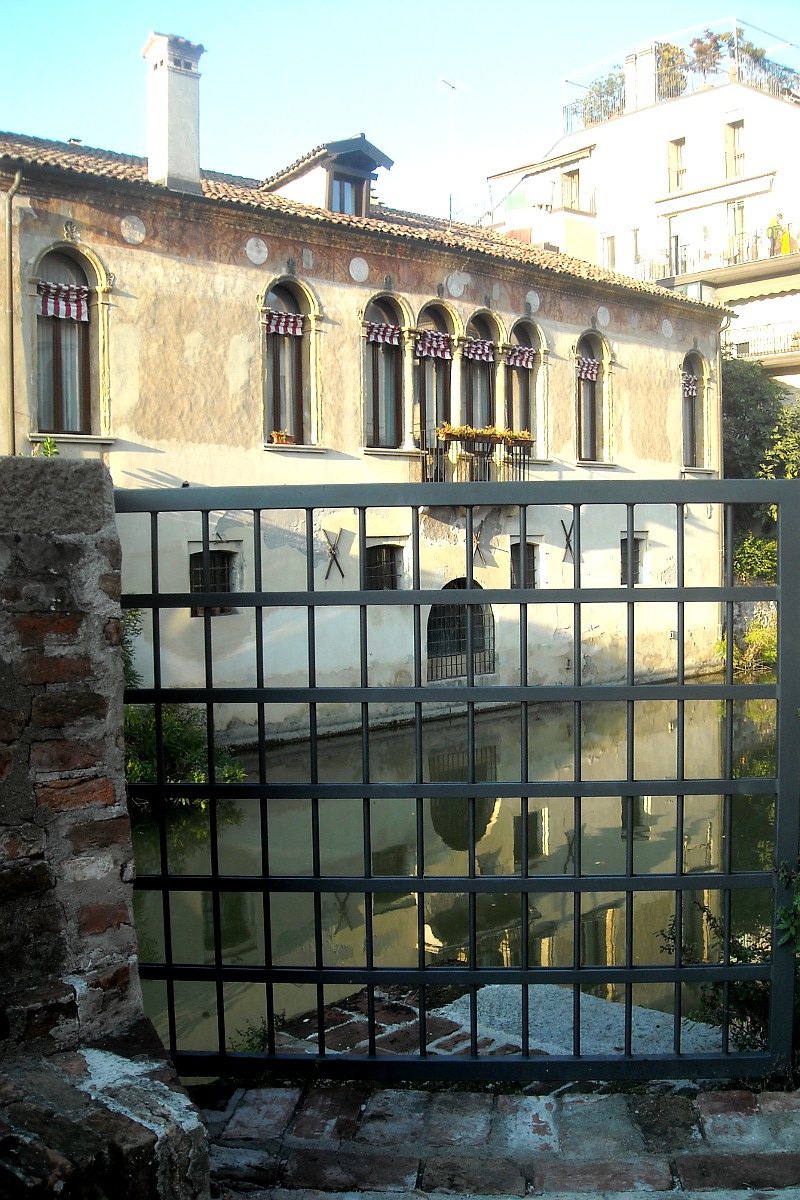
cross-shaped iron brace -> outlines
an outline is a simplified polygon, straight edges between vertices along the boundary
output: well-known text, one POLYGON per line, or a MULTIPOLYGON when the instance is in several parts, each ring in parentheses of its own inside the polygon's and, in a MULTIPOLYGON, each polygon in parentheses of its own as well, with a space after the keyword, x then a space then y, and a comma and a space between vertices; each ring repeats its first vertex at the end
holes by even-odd
POLYGON ((477 532, 473 532, 473 558, 477 552, 484 567, 487 565, 480 542, 480 539, 483 529, 482 523, 477 532))
POLYGON ((343 580, 345 578, 344 573, 338 558, 338 545, 342 530, 340 529, 336 536, 335 542, 332 542, 327 530, 323 529, 323 533, 328 545, 329 561, 325 576, 326 581, 328 579, 332 566, 335 564, 343 580))
POLYGON ((563 559, 564 562, 570 561, 574 563, 574 554, 572 546, 572 538, 574 527, 574 518, 568 530, 563 520, 560 521, 565 538, 565 549, 563 559))

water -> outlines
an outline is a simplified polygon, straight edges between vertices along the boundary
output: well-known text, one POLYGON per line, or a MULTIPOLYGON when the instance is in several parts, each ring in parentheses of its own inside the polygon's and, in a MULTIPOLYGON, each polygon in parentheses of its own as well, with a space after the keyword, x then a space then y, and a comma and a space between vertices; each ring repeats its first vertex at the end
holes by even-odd
MULTIPOLYGON (((542 880, 523 919, 520 894, 500 889, 474 897, 476 966, 503 968, 524 965, 565 966, 625 965, 627 950, 625 891, 607 883, 583 894, 576 914, 576 893, 548 888, 547 880, 581 873, 582 877, 625 875, 630 826, 634 875, 665 876, 664 888, 635 892, 631 964, 665 966, 675 959, 668 931, 676 909, 668 877, 674 870, 712 875, 724 869, 729 848, 731 871, 770 870, 774 854, 774 797, 758 795, 734 797, 727 844, 723 796, 694 794, 686 783, 684 796, 593 797, 544 796, 526 801, 510 796, 379 799, 271 800, 264 823, 270 876, 312 876, 314 829, 319 831, 319 871, 323 876, 378 875, 408 882, 374 897, 370 930, 363 893, 353 884, 321 893, 322 963, 338 967, 409 967, 466 964, 469 960, 470 898, 466 891, 414 892, 414 876, 519 878, 527 854, 527 873, 542 880)), ((220 895, 223 964, 265 964, 264 906, 257 884, 262 868, 262 813, 256 798, 222 802, 217 817, 220 872, 254 878, 253 891, 220 895)), ((526 732, 530 781, 572 780, 576 746, 572 706, 531 706, 526 732)), ((583 705, 579 756, 584 780, 612 780, 626 777, 626 705, 607 702, 583 705)), ((647 701, 635 704, 634 776, 658 780, 677 778, 679 715, 676 703, 647 701)), ((313 892, 274 891, 269 908, 271 959, 276 966, 315 966, 315 896, 313 892)), ((476 781, 486 783, 518 779, 522 730, 517 709, 478 715, 475 720, 476 781)), ((714 700, 685 702, 683 735, 686 779, 711 779, 722 772, 725 706, 714 700)), ((213 911, 210 891, 172 891, 169 902, 175 963, 202 964, 214 962, 213 911)), ((735 775, 774 774, 775 708, 773 701, 737 702, 733 716, 735 775)), ((423 725, 423 770, 429 783, 467 778, 467 717, 464 712, 423 725)), ((211 872, 210 811, 170 813, 167 818, 167 865, 174 876, 211 872)), ((204 981, 175 984, 179 1047, 189 1049, 212 1048, 217 1036, 215 988, 204 981)), ((371 779, 383 782, 412 781, 416 770, 413 728, 370 734, 371 779)), ((683 944, 700 961, 720 961, 721 951, 702 909, 720 914, 722 893, 708 887, 684 894, 683 944)), ((361 738, 344 736, 319 743, 320 781, 357 784, 361 777, 361 738)), ((731 892, 731 927, 749 946, 757 943, 771 920, 771 890, 731 892)), ((264 1017, 263 983, 225 983, 226 1038, 264 1017)), ((136 893, 136 914, 142 961, 164 961, 162 897, 153 891, 136 893)), ((307 745, 269 749, 267 780, 303 783, 311 778, 307 745)), ((316 1008, 316 989, 313 985, 276 984, 274 1009, 290 1020, 316 1008)), ((159 870, 159 830, 153 820, 139 820, 133 833, 139 873, 159 870)), ((634 987, 634 1003, 671 1012, 674 996, 672 985, 643 984, 634 987)), ((145 1004, 163 1035, 166 1031, 164 984, 146 981, 145 1004)), ((325 1004, 333 1003, 359 988, 345 984, 324 987, 325 1004)), ((621 999, 612 983, 592 989, 606 999, 621 999)), ((244 756, 244 766, 258 778, 255 756, 244 756)))

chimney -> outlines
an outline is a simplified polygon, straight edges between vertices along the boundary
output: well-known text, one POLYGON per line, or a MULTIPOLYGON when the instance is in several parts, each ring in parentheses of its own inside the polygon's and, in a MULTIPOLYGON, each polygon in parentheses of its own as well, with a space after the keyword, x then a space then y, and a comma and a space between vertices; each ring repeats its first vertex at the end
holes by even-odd
POLYGON ((141 54, 148 63, 147 108, 147 133, 148 177, 150 181, 175 191, 200 194, 202 190, 199 160, 199 60, 204 51, 204 47, 177 36, 154 33, 150 36, 141 54))

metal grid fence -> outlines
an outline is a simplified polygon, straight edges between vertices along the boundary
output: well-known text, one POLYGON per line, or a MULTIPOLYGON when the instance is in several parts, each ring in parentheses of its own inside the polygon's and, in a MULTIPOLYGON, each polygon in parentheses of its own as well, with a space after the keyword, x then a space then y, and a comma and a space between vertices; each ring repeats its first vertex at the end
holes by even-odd
POLYGON ((130 783, 131 801, 149 805, 152 841, 138 864, 140 972, 152 1011, 181 1073, 257 1075, 270 1066, 285 1073, 418 1079, 744 1076, 769 1072, 790 1053, 794 950, 774 937, 774 907, 788 898, 772 866, 797 862, 800 666, 795 604, 800 591, 800 495, 795 482, 670 481, 665 483, 493 484, 491 502, 521 545, 552 507, 566 536, 556 555, 572 575, 570 586, 477 586, 478 517, 487 507, 486 487, 468 485, 342 486, 117 491, 116 500, 125 553, 123 607, 143 613, 145 634, 137 649, 144 685, 126 690, 126 703, 154 707, 156 780, 130 783), (741 588, 734 579, 731 553, 691 581, 685 530, 691 505, 720 510, 721 545, 733 545, 734 505, 769 502, 778 508, 778 586, 741 588), (777 606, 779 655, 776 682, 735 675, 730 637, 721 676, 689 678, 687 651, 692 605, 717 605, 722 626, 730 631, 740 600, 777 606), (503 642, 505 675, 484 678, 475 663, 485 651, 483 624, 463 619, 464 677, 452 682, 431 677, 427 665, 427 616, 448 606, 461 613, 491 609, 514 634, 503 642), (233 596, 174 584, 175 533, 191 516, 207 564, 222 526, 234 524, 246 565, 233 596), (407 574, 398 589, 364 589, 371 512, 408 512, 407 574), (173 704, 198 706, 205 720, 205 763, 193 781, 170 779, 163 733, 173 704), (444 503, 463 513, 462 587, 445 588, 433 578, 421 524, 444 503), (673 514, 673 575, 636 585, 632 553, 644 505, 673 514), (621 586, 618 535, 606 586, 587 586, 588 522, 594 506, 620 505, 628 541, 621 586), (623 606, 627 635, 623 666, 614 678, 592 677, 587 666, 588 615, 603 606, 623 606), (225 706, 246 706, 257 742, 247 780, 221 782, 218 727, 225 706), (636 635, 648 605, 670 606, 675 659, 671 678, 640 671, 636 635), (772 704, 778 749, 765 768, 742 773, 736 725, 750 703, 772 704), (546 610, 572 622, 564 679, 542 679, 533 650, 533 621, 546 610), (373 683, 383 646, 372 621, 398 610, 408 617, 408 672, 390 682, 373 683), (652 704, 667 704, 675 770, 656 769, 636 751, 641 714, 652 704), (704 775, 692 770, 692 715, 704 703, 719 713, 719 769, 704 775), (331 623, 351 613, 357 657, 344 683, 325 674, 331 623), (540 770, 537 721, 548 710, 568 725, 570 753, 554 770, 540 770), (251 621, 236 680, 218 667, 230 616, 213 614, 232 602, 251 621), (567 1047, 542 1051, 542 986, 559 989, 570 1030, 567 1047), (202 840, 204 867, 171 844, 171 804, 195 800, 202 815, 184 838, 202 840), (765 1037, 749 1044, 731 1017, 744 986, 759 991, 767 1016, 765 1037), (586 1004, 610 998, 618 1022, 609 1045, 586 1043, 586 1004), (288 679, 267 617, 277 616, 303 646, 303 669, 288 679), (720 1013, 709 1049, 689 1037, 700 994, 715 999, 720 1013), (599 860, 592 825, 600 809, 616 812, 618 853, 599 860), (499 992, 516 1015, 514 1033, 499 1043, 485 999, 499 992), (272 722, 295 706, 306 714, 295 751, 276 738, 272 722), (319 537, 337 512, 356 514, 349 554, 327 532, 320 560, 319 537), (614 744, 616 773, 598 778, 590 768, 593 734, 614 744), (754 796, 771 817, 757 830, 758 854, 740 848, 749 828, 741 815, 754 796), (660 905, 661 933, 643 954, 636 921, 651 905, 660 905), (659 1045, 639 1028, 640 1011, 657 998, 667 1039, 659 1045), (344 712, 356 737, 347 768, 341 767, 341 740, 324 736, 344 712), (488 718, 512 741, 511 769, 482 735, 488 718), (646 864, 655 820, 666 821, 665 860, 656 870, 646 864), (447 710, 458 725, 457 748, 442 748, 435 717, 447 710), (272 555, 290 551, 304 567, 299 585, 270 563, 272 555), (461 1027, 447 1043, 442 1016, 453 997, 461 997, 461 1027), (404 949, 385 948, 384 920, 403 922, 404 949), (378 825, 403 814, 408 836, 381 840, 378 825), (200 676, 189 678, 181 643, 189 626, 200 676), (346 829, 351 837, 349 857, 332 860, 329 846, 346 829), (507 842, 494 858, 482 851, 503 820, 507 842), (247 839, 233 852, 228 835, 245 811, 247 839), (620 722, 609 736, 602 722, 613 709, 620 722), (391 1022, 401 1009, 407 1018, 400 1037, 391 1022), (177 920, 184 910, 195 916, 183 934, 177 920), (556 817, 566 831, 552 854, 556 817), (759 920, 741 917, 753 896, 759 920), (455 857, 436 857, 443 838, 455 857), (302 811, 301 838, 289 821, 302 811))

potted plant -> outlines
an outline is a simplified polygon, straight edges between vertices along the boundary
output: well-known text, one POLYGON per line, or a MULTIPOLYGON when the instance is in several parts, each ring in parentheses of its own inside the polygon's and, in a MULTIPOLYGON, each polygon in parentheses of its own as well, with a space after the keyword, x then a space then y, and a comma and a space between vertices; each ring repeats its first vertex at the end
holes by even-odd
POLYGON ((271 440, 273 444, 295 444, 295 436, 287 430, 273 430, 271 433, 271 440))

